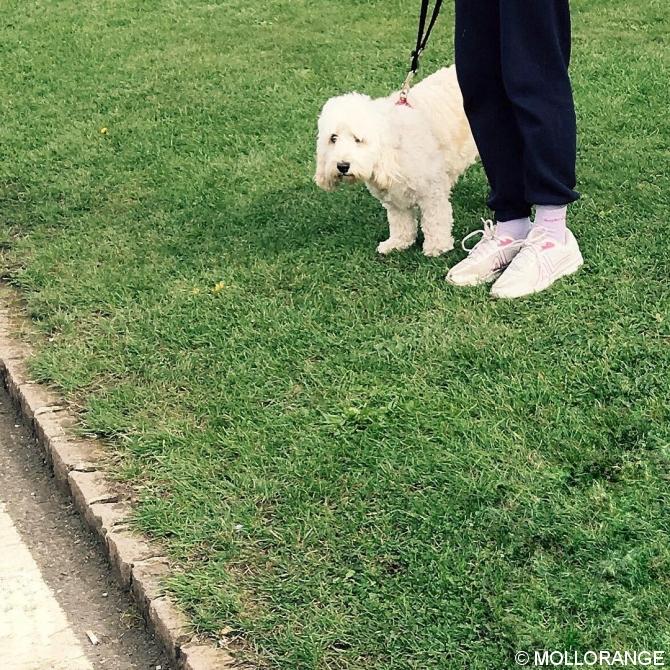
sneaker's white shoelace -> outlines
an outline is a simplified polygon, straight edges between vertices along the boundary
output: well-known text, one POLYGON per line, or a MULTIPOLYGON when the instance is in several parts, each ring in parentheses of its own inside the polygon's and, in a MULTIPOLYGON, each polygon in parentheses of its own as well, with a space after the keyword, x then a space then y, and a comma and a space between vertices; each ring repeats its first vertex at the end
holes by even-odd
MULTIPOLYGON (((495 235, 495 226, 492 220, 486 220, 482 218, 483 228, 472 232, 463 238, 461 245, 463 250, 467 252, 469 256, 476 254, 478 249, 483 249, 483 244, 490 241, 500 243, 503 239, 495 235), (467 247, 465 242, 477 235, 482 235, 481 239, 471 247, 467 247)), ((516 246, 522 246, 525 240, 517 240, 509 244, 507 248, 512 248, 516 246)))
POLYGON ((477 248, 479 244, 485 241, 495 239, 495 228, 493 222, 490 220, 486 220, 482 219, 483 228, 472 232, 463 238, 461 245, 463 250, 470 254, 477 248), (477 235, 482 235, 482 237, 473 247, 467 247, 465 242, 477 235))

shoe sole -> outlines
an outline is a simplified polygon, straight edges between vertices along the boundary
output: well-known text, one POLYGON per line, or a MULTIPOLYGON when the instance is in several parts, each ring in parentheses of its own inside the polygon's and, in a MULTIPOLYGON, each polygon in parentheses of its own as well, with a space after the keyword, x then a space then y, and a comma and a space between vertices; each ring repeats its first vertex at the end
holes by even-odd
POLYGON ((514 299, 521 298, 539 293, 551 287, 555 282, 564 277, 575 273, 583 266, 583 258, 580 257, 579 261, 573 263, 557 275, 550 284, 539 289, 515 296, 505 296, 497 295, 492 292, 490 294, 493 298, 500 299, 514 299))

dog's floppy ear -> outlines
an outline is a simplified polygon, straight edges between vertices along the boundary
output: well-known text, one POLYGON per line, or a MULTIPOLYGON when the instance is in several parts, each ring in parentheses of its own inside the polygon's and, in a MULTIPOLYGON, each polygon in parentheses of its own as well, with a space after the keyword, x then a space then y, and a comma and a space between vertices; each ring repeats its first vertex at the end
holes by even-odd
POLYGON ((320 133, 317 140, 316 163, 316 169, 314 177, 315 183, 322 189, 326 191, 330 191, 334 190, 335 186, 333 178, 328 175, 326 171, 326 161, 323 141, 320 133))
POLYGON ((391 186, 393 182, 397 180, 395 176, 397 167, 394 156, 390 155, 385 151, 382 151, 378 161, 375 165, 373 173, 373 181, 378 188, 382 190, 388 190, 391 186))
POLYGON ((324 104, 318 122, 318 127, 316 149, 316 169, 314 177, 315 182, 322 190, 331 191, 335 189, 335 181, 333 176, 328 174, 326 168, 327 139, 325 126, 326 122, 324 118, 329 108, 332 107, 334 99, 332 98, 324 104))
POLYGON ((391 186, 393 182, 398 181, 398 174, 399 170, 396 150, 391 140, 389 128, 385 127, 380 128, 379 152, 373 170, 372 178, 375 184, 379 189, 388 190, 391 186))

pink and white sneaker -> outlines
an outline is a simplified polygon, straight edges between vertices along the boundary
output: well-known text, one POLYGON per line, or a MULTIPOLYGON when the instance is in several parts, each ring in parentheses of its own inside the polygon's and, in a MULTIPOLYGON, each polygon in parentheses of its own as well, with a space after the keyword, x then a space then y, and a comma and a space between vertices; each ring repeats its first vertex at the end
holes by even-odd
POLYGON ((491 220, 482 220, 483 229, 475 231, 466 236, 461 243, 464 250, 468 252, 468 256, 449 270, 446 280, 452 284, 459 286, 473 286, 493 281, 501 274, 520 250, 523 244, 523 240, 516 240, 511 237, 500 237, 496 235, 496 227, 491 220), (466 247, 465 242, 477 234, 483 235, 481 239, 471 248, 466 247))
POLYGON ((583 263, 583 258, 576 240, 571 231, 567 230, 564 244, 555 240, 547 230, 539 227, 533 227, 527 238, 523 242, 521 249, 504 272, 491 288, 491 296, 498 298, 516 298, 539 292, 547 288, 560 278, 576 272, 583 263))

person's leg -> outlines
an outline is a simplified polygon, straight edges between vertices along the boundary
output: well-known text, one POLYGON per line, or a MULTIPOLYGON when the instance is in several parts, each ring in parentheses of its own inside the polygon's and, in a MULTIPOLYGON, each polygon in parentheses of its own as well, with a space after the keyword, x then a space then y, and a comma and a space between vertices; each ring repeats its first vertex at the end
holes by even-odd
POLYGON ((494 281, 514 258, 530 229, 531 206, 525 197, 525 178, 523 158, 523 144, 514 111, 505 91, 501 64, 500 17, 500 0, 456 0, 455 52, 457 73, 464 100, 464 106, 490 186, 489 207, 495 211, 496 225, 484 221, 484 228, 469 235, 481 234, 481 239, 471 248, 464 247, 468 252, 467 257, 451 268, 446 277, 450 283, 460 286, 469 286, 494 281))
POLYGON ((504 0, 456 0, 455 50, 457 75, 464 100, 465 109, 490 187, 489 207, 495 211, 496 222, 526 219, 530 215, 531 207, 525 196, 526 191, 522 141, 513 107, 508 99, 503 82, 503 74, 501 66, 500 3, 504 0))
POLYGON ((580 196, 575 190, 576 131, 575 112, 568 70, 570 55, 570 21, 569 0, 500 0, 502 69, 505 89, 513 105, 524 147, 525 198, 537 206, 535 224, 519 252, 492 287, 491 295, 501 298, 515 298, 544 290, 560 278, 573 273, 584 263, 575 237, 566 227, 566 206, 580 196))
MULTIPOLYGON (((531 204, 543 206, 560 206, 569 204, 579 197, 575 191, 576 129, 575 113, 571 86, 568 70, 571 46, 571 33, 569 0, 499 0, 501 33, 501 51, 502 73, 505 91, 512 104, 523 146, 524 181, 525 185, 524 197, 531 204)), ((555 212, 546 211, 541 214, 556 218, 555 212)))

